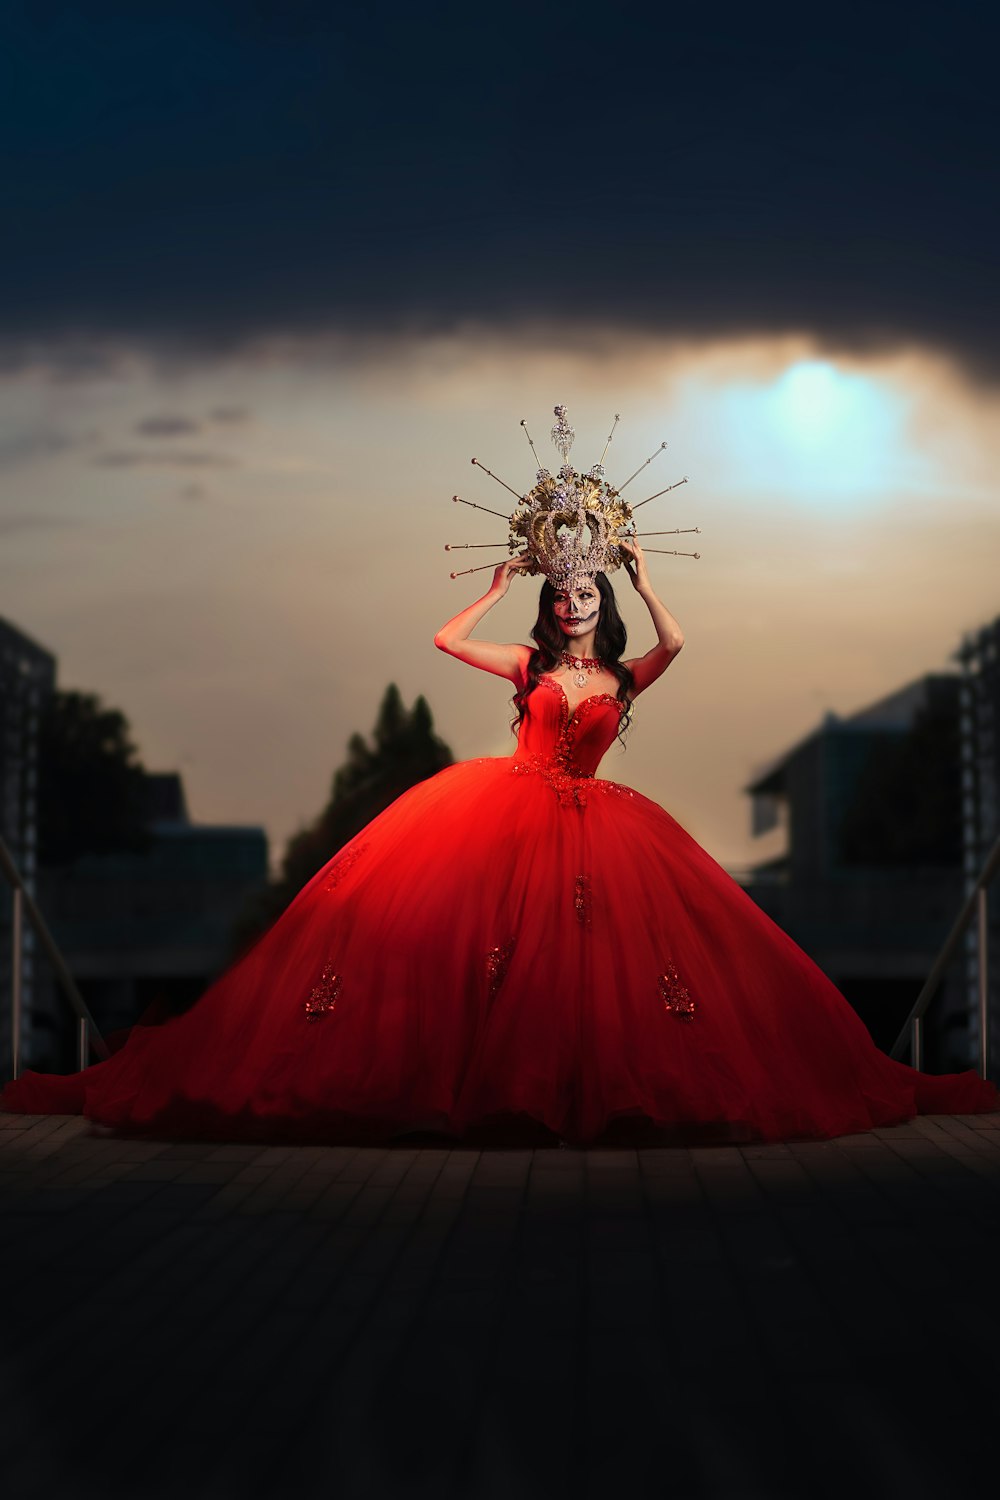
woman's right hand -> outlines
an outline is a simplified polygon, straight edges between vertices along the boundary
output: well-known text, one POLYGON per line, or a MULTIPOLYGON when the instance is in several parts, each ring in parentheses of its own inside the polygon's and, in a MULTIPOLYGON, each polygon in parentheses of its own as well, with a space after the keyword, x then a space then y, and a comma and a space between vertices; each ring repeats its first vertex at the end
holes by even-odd
POLYGON ((504 561, 496 568, 491 591, 500 594, 506 594, 512 577, 516 573, 522 571, 532 563, 532 559, 529 553, 524 552, 504 561))

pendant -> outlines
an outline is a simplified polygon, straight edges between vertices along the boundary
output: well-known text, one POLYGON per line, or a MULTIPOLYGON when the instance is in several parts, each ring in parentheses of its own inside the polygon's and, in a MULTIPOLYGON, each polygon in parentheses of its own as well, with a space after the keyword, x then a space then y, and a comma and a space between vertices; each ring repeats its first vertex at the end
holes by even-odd
POLYGON ((580 687, 586 686, 587 678, 583 672, 579 672, 574 679, 575 684, 580 687))

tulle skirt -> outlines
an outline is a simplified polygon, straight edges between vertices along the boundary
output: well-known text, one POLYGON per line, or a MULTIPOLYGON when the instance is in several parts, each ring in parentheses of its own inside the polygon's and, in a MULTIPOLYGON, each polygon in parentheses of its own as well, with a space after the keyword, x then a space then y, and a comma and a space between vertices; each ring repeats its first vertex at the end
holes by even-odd
POLYGON ((635 1132, 636 1138, 777 1140, 829 1137, 906 1120, 919 1112, 969 1113, 1000 1108, 997 1090, 972 1072, 932 1077, 887 1058, 837 988, 664 809, 635 791, 596 779, 555 780, 522 761, 496 757, 457 764, 406 792, 309 881, 274 927, 184 1014, 157 1025, 138 1024, 112 1058, 66 1078, 28 1073, 5 1089, 0 1106, 30 1112, 77 1112, 122 1131, 230 1140, 380 1141, 410 1132, 431 1132, 461 1140, 514 1138, 525 1131, 577 1144, 635 1132))

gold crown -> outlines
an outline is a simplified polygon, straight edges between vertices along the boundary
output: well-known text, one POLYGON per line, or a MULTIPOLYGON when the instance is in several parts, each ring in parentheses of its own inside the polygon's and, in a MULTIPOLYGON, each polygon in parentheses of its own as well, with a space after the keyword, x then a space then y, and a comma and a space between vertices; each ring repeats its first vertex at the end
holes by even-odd
MULTIPOLYGON (((543 574, 555 588, 576 588, 582 580, 592 581, 596 574, 614 572, 627 555, 618 543, 623 539, 695 532, 701 528, 674 528, 671 532, 637 533, 633 517, 635 510, 687 482, 687 476, 633 507, 620 494, 667 446, 665 442, 617 489, 605 479, 604 461, 620 418, 617 414, 600 459, 586 474, 578 473, 567 460, 576 436, 563 405, 556 405, 551 436, 564 461, 556 476, 540 464, 524 419, 520 422, 538 467, 535 486, 523 497, 473 457, 472 463, 514 495, 518 503, 510 516, 455 495, 452 500, 506 519, 510 530, 506 543, 447 544, 446 551, 505 546, 512 555, 530 555, 531 565, 523 570, 530 575, 543 574)), ((453 579, 496 564, 451 573, 453 579)), ((698 558, 700 553, 670 553, 698 558)))

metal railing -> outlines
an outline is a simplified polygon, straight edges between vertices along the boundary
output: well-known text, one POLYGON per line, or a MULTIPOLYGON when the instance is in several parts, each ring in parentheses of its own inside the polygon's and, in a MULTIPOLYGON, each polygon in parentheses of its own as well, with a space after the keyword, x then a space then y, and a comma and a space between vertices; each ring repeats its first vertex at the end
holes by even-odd
POLYGON ((13 895, 11 942, 11 1054, 13 1079, 20 1077, 24 965, 23 958, 25 917, 29 921, 52 966, 57 982, 77 1016, 77 1059, 80 1070, 88 1065, 92 1050, 100 1060, 107 1060, 110 1052, 54 941, 42 915, 25 885, 14 860, 4 840, 0 836, 0 869, 11 887, 13 895))
POLYGON ((900 1060, 909 1047, 912 1066, 919 1069, 923 1059, 923 1018, 930 1003, 942 981, 947 968, 975 915, 977 927, 977 1001, 979 1032, 979 1073, 984 1079, 988 1076, 990 1061, 988 987, 988 887, 1000 868, 1000 838, 994 845, 951 929, 905 1022, 890 1052, 892 1058, 900 1060))

